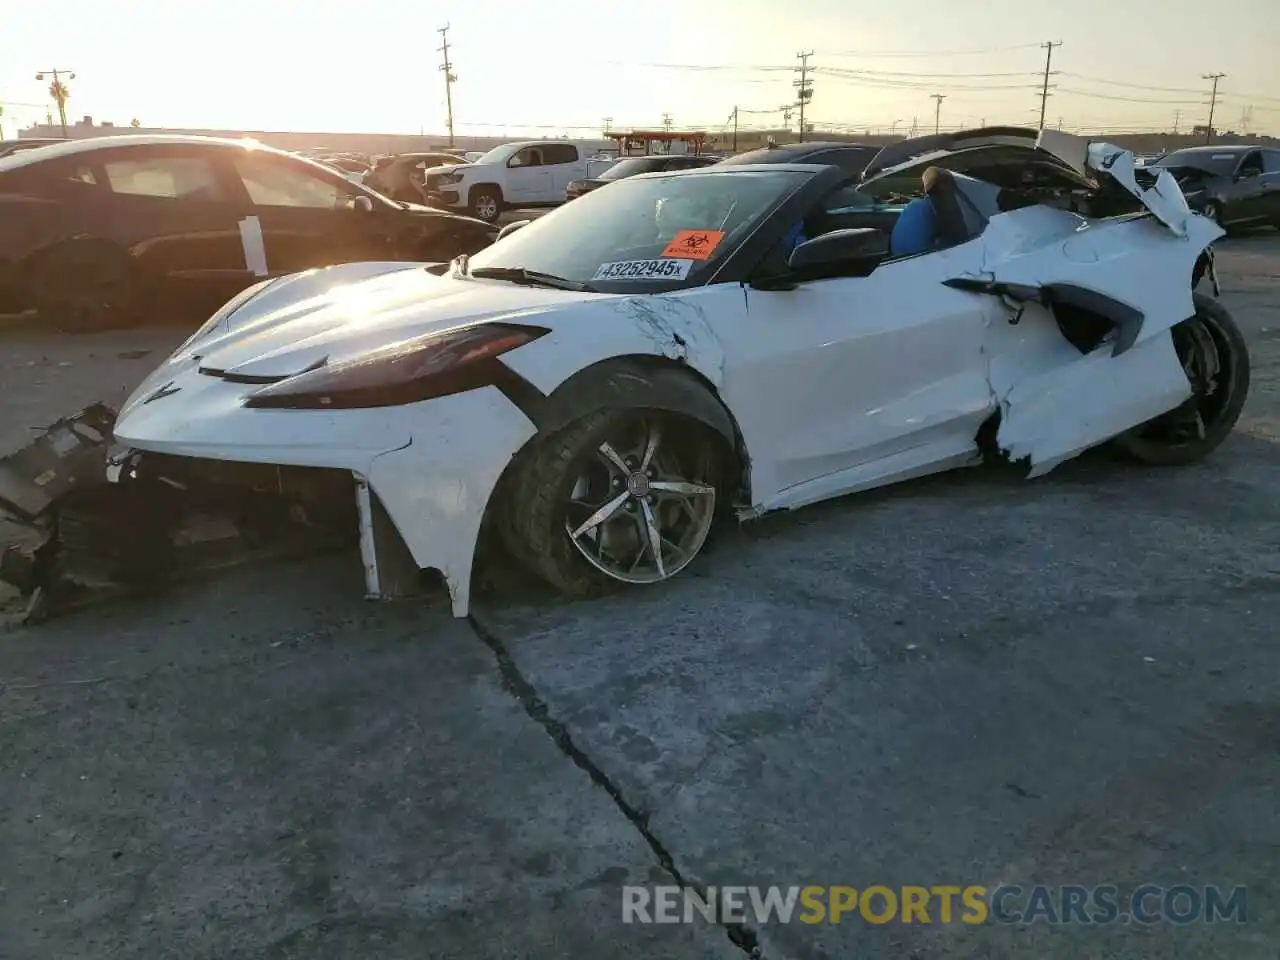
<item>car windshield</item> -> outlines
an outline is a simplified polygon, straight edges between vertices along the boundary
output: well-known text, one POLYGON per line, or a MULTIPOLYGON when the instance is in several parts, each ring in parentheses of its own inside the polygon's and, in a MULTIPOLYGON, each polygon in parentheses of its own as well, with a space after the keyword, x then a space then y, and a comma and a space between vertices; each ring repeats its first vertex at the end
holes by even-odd
POLYGON ((478 164, 505 163, 519 148, 519 144, 505 144, 493 148, 476 159, 474 162, 478 164))
POLYGON ((661 171, 668 158, 664 157, 635 157, 621 159, 600 175, 600 179, 615 180, 635 176, 643 173, 661 171))
POLYGON ((469 258, 471 269, 522 269, 608 290, 611 284, 640 285, 646 289, 669 282, 688 287, 705 281, 726 255, 736 248, 763 216, 813 176, 812 172, 784 171, 719 173, 705 172, 625 179, 606 189, 592 192, 513 233, 469 258))

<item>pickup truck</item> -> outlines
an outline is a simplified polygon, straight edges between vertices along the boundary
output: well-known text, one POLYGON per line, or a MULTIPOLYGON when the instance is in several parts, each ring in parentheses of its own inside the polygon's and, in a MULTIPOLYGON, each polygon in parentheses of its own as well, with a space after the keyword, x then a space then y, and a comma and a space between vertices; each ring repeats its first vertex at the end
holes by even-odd
POLYGON ((427 171, 425 186, 428 202, 434 207, 468 212, 474 217, 493 223, 505 209, 553 206, 564 202, 568 183, 588 177, 588 151, 594 153, 594 144, 564 140, 511 142, 492 149, 473 163, 447 165, 427 171))

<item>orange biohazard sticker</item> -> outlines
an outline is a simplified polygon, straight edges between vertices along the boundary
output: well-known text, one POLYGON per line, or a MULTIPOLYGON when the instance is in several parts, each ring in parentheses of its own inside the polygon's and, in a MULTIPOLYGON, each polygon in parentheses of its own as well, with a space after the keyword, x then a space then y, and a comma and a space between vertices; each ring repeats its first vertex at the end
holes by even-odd
POLYGON ((725 235, 723 231, 705 230, 687 230, 679 230, 663 251, 661 257, 690 259, 700 261, 707 260, 725 235))

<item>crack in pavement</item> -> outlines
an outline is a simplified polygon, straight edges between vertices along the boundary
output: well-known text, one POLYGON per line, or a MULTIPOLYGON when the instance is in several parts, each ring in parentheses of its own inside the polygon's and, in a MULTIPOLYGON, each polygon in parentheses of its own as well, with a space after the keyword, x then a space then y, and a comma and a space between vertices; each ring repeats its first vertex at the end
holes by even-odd
MULTIPOLYGON (((705 903, 708 897, 707 886, 685 875, 676 865, 672 855, 649 827, 649 817, 626 799, 621 790, 589 756, 574 743, 566 725, 552 714, 546 702, 518 667, 501 637, 472 613, 467 618, 476 634, 495 656, 504 687, 520 704, 528 716, 544 730, 560 751, 586 773, 595 784, 606 792, 623 816, 630 822, 653 853, 660 867, 673 878, 682 891, 693 892, 705 903)), ((766 960, 757 933, 745 923, 717 921, 732 944, 753 960, 766 960)))

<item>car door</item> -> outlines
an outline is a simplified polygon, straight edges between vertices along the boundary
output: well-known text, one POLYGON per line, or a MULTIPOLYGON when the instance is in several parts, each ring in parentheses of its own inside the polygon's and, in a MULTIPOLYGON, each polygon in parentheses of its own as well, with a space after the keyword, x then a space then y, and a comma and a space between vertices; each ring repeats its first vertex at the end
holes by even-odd
POLYGON ((215 308, 253 281, 253 273, 246 259, 238 223, 244 213, 238 193, 219 165, 214 151, 184 144, 109 149, 85 158, 80 165, 86 174, 97 177, 107 191, 102 197, 110 237, 129 251, 141 270, 155 282, 158 309, 171 307, 203 311, 215 308))
POLYGON ((868 276, 805 281, 790 290, 745 289, 746 313, 740 331, 725 341, 725 396, 740 423, 753 458, 753 500, 764 509, 791 507, 968 462, 975 458, 977 429, 994 409, 982 351, 983 331, 996 309, 988 299, 945 287, 945 279, 979 268, 976 243, 883 263, 868 276))
POLYGON ((503 191, 506 202, 513 204, 546 202, 543 198, 551 196, 552 172, 543 165, 543 154, 541 146, 528 146, 516 152, 507 163, 506 178, 503 191))
POLYGON ((378 216, 376 205, 386 205, 338 176, 278 154, 255 151, 237 152, 230 161, 248 203, 248 215, 245 222, 246 244, 252 246, 256 234, 261 240, 260 258, 254 269, 261 276, 274 276, 332 264, 394 258, 393 238, 386 228, 386 217, 378 216))
POLYGON ((547 143, 542 148, 543 161, 550 173, 549 192, 547 196, 540 198, 539 202, 549 203, 564 199, 568 184, 585 172, 585 161, 581 159, 578 146, 570 143, 547 143))
POLYGON ((1261 187, 1262 213, 1275 225, 1280 228, 1280 150, 1270 149, 1262 151, 1263 163, 1263 171, 1261 187))
POLYGON ((1262 220, 1266 215, 1266 202, 1263 192, 1263 165, 1262 150, 1251 150, 1242 157, 1234 172, 1231 183, 1227 186, 1223 214, 1224 222, 1244 224, 1262 220))

